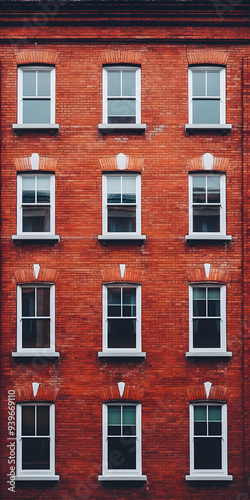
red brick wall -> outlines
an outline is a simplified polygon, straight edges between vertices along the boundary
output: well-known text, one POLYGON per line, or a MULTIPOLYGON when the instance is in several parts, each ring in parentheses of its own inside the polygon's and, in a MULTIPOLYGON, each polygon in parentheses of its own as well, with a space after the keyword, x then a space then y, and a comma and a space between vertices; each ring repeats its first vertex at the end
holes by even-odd
MULTIPOLYGON (((58 391, 56 402, 56 473, 61 475, 57 484, 16 484, 16 499, 57 499, 132 499, 242 500, 250 473, 246 471, 243 486, 244 452, 249 453, 249 436, 243 443, 243 358, 242 313, 243 296, 242 279, 242 64, 250 49, 229 40, 249 36, 247 28, 219 24, 212 26, 136 26, 47 26, 35 29, 36 47, 32 41, 14 48, 7 42, 0 45, 1 75, 1 183, 2 347, 1 356, 2 408, 1 434, 2 450, 2 498, 7 500, 14 495, 7 492, 7 391, 14 388, 21 391, 35 382, 58 391), (141 486, 102 486, 97 479, 102 464, 102 434, 101 407, 106 394, 121 381, 136 389, 142 403, 142 450, 143 474, 147 474, 149 480, 141 486), (189 407, 188 389, 202 386, 207 380, 222 391, 231 391, 228 400, 228 472, 234 476, 233 484, 192 486, 184 480, 189 471, 189 407), (55 360, 14 360, 10 353, 16 350, 16 277, 20 270, 31 269, 34 263, 40 264, 41 270, 55 270, 58 274, 56 285, 56 349, 61 357, 55 360), (147 355, 145 360, 100 360, 97 355, 102 346, 102 282, 112 269, 118 274, 120 262, 135 271, 136 281, 142 280, 142 346, 147 355), (186 359, 188 348, 188 282, 205 263, 211 263, 211 269, 227 278, 227 344, 233 359, 186 359), (35 153, 52 160, 56 178, 56 233, 62 238, 58 244, 13 244, 11 237, 16 231, 16 175, 22 164, 21 160, 35 153), (184 241, 188 230, 188 172, 192 170, 192 159, 200 157, 207 152, 220 159, 227 173, 227 233, 234 238, 229 245, 201 244, 191 247, 184 241), (126 154, 141 173, 142 189, 142 233, 148 237, 144 245, 133 242, 101 244, 97 238, 101 231, 102 167, 120 152, 126 154), (206 53, 207 38, 213 41, 209 52, 227 59, 227 123, 233 123, 232 131, 226 135, 206 132, 188 135, 183 127, 188 121, 188 54, 199 48, 206 53), (11 127, 17 120, 17 63, 37 51, 43 63, 51 50, 56 66, 56 123, 61 124, 59 133, 38 132, 15 134, 11 127), (121 132, 102 135, 97 129, 102 120, 102 62, 116 62, 118 50, 123 62, 140 62, 142 78, 142 122, 147 124, 146 134, 121 132)), ((247 168, 249 141, 245 131, 245 180, 248 175, 247 168)), ((245 382, 248 384, 249 348, 245 347, 245 382)), ((23 26, 12 27, 12 38, 24 35, 23 26)), ((249 121, 248 100, 245 92, 245 119, 249 121)), ((245 391, 245 412, 249 411, 249 392, 245 391)), ((249 308, 249 301, 245 313, 247 339, 249 308)), ((249 82, 249 66, 245 64, 244 76, 249 82)), ((245 209, 250 194, 245 189, 245 209)), ((4 28, 2 34, 7 37, 8 29, 4 28)), ((245 286, 245 302, 249 298, 245 286)), ((245 279, 249 272, 246 264, 245 279)), ((245 252, 250 253, 246 243, 245 252)))

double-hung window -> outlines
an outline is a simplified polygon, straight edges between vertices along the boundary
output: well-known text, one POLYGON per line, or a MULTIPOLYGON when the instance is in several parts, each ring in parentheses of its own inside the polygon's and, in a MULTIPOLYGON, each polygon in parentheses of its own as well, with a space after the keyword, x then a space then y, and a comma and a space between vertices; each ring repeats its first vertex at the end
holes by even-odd
POLYGON ((26 403, 17 405, 17 474, 16 479, 29 480, 39 480, 60 479, 55 474, 55 409, 54 404, 40 403, 26 403))
POLYGON ((41 174, 37 175, 29 174, 17 175, 17 231, 18 235, 36 236, 43 235, 55 235, 55 176, 50 174, 41 174))
POLYGON ((132 403, 116 404, 118 403, 103 404, 103 475, 98 478, 102 480, 146 480, 146 476, 142 476, 141 438, 141 405, 132 403))
POLYGON ((216 403, 200 403, 190 405, 190 476, 186 476, 186 480, 231 480, 233 476, 228 476, 227 453, 227 405, 216 403))
POLYGON ((136 237, 141 235, 141 176, 138 174, 126 174, 122 175, 114 174, 103 175, 103 235, 112 237, 114 239, 136 237))
POLYGON ((142 354, 141 351, 141 286, 128 284, 125 285, 114 284, 103 286, 103 353, 109 353, 109 355, 125 356, 142 354))
POLYGON ((189 348, 191 353, 202 353, 205 355, 208 353, 213 354, 226 353, 226 285, 217 286, 213 285, 192 285, 190 288, 190 344, 189 348))
POLYGON ((226 112, 226 95, 225 97, 226 87, 225 83, 226 75, 225 67, 211 66, 197 66, 189 68, 189 123, 192 124, 208 125, 225 124, 226 112))
POLYGON ((139 67, 119 66, 103 67, 103 124, 131 124, 141 124, 141 71, 139 67))
POLYGON ((18 124, 35 125, 55 124, 55 68, 47 66, 26 66, 18 68, 18 124))
POLYGON ((55 352, 55 286, 42 284, 36 285, 19 285, 17 291, 17 352, 26 355, 48 355, 55 352))
POLYGON ((200 235, 201 237, 212 236, 216 239, 216 236, 226 236, 226 179, 225 174, 203 174, 189 174, 189 235, 200 235))

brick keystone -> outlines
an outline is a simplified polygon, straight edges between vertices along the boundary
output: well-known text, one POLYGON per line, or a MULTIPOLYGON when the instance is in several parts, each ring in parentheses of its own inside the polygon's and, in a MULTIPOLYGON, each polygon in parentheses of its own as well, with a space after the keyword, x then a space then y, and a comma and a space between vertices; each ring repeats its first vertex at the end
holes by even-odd
POLYGON ((227 51, 213 50, 195 50, 193 51, 187 51, 187 57, 188 63, 189 65, 202 64, 226 65, 228 60, 229 54, 227 51))
POLYGON ((43 386, 39 385, 38 391, 36 397, 35 397, 33 393, 32 384, 29 385, 31 386, 24 386, 16 388, 15 389, 16 398, 16 402, 28 402, 32 401, 36 402, 41 401, 51 402, 55 402, 57 398, 59 390, 58 388, 47 388, 43 386))
POLYGON ((17 65, 32 64, 40 64, 55 65, 57 61, 58 57, 58 53, 53 51, 40 50, 34 49, 35 50, 30 50, 16 51, 15 53, 17 64, 17 65))
POLYGON ((141 402, 143 398, 143 390, 144 389, 133 386, 126 384, 125 387, 124 392, 122 398, 120 395, 118 384, 111 386, 103 390, 102 395, 102 400, 105 401, 114 401, 114 400, 118 401, 122 400, 123 401, 136 401, 141 402))
POLYGON ((37 279, 35 276, 33 267, 30 269, 21 269, 14 271, 15 281, 18 283, 32 283, 36 282, 52 283, 56 283, 59 273, 58 271, 49 269, 40 269, 37 279))

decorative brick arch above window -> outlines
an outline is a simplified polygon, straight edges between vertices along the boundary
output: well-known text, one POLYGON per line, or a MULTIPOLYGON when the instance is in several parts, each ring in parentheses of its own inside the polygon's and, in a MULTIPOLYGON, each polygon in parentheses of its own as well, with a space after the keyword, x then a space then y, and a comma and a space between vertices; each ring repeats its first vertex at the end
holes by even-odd
POLYGON ((59 273, 58 271, 49 269, 43 269, 39 270, 39 274, 36 278, 35 272, 32 268, 30 269, 23 269, 17 270, 14 272, 15 280, 17 283, 36 283, 40 282, 45 283, 56 283, 59 273))
POLYGON ((32 164, 32 157, 24 157, 20 158, 15 158, 14 161, 16 171, 34 171, 32 170, 50 171, 55 172, 57 167, 58 160, 54 158, 50 157, 39 157, 39 160, 37 168, 34 168, 32 164))
POLYGON ((228 283, 229 279, 229 273, 224 269, 213 268, 209 268, 209 272, 207 273, 204 265, 200 265, 193 269, 189 269, 187 272, 187 281, 190 283, 199 283, 199 282, 203 283, 207 282, 224 283, 228 283))
POLYGON ((99 160, 102 171, 129 171, 140 172, 145 169, 143 168, 144 162, 144 158, 138 157, 126 156, 121 153, 116 156, 108 157, 104 157, 99 160))
POLYGON ((142 283, 144 271, 142 270, 137 269, 128 267, 125 266, 125 268, 124 275, 122 275, 121 271, 118 266, 109 269, 101 270, 102 279, 103 283, 119 283, 123 282, 132 283, 142 283))
POLYGON ((15 392, 16 402, 20 403, 21 402, 31 402, 35 401, 54 402, 56 401, 58 395, 59 389, 55 388, 47 388, 43 386, 39 385, 38 390, 36 396, 34 396, 34 394, 32 384, 29 385, 31 386, 26 386, 15 388, 15 392))
POLYGON ((229 55, 228 52, 224 51, 204 50, 192 50, 194 51, 189 51, 187 52, 187 56, 188 64, 191 65, 203 65, 207 64, 220 65, 226 65, 228 60, 229 55))
POLYGON ((109 387, 102 391, 102 399, 104 402, 107 401, 130 401, 141 402, 143 398, 143 390, 144 389, 133 386, 125 384, 124 391, 122 395, 122 397, 119 390, 118 384, 109 387))
POLYGON ((55 65, 57 61, 58 57, 58 53, 53 51, 40 50, 34 49, 35 50, 28 49, 30 50, 25 50, 18 52, 16 50, 16 54, 17 65, 40 64, 55 65))
POLYGON ((229 400, 230 396, 230 390, 224 387, 214 386, 212 386, 208 398, 206 392, 204 385, 201 386, 189 388, 187 390, 187 394, 189 402, 200 401, 213 401, 226 402, 229 400))
POLYGON ((192 172, 199 171, 218 171, 225 172, 228 170, 229 164, 229 160, 228 158, 224 158, 214 157, 215 156, 209 154, 209 163, 208 160, 208 155, 206 152, 206 154, 199 157, 195 158, 188 159, 187 164, 188 171, 192 172))
POLYGON ((103 65, 106 64, 111 64, 109 65, 118 64, 130 64, 141 65, 143 58, 144 54, 142 52, 130 50, 112 50, 108 51, 105 51, 105 52, 101 54, 101 61, 103 65))

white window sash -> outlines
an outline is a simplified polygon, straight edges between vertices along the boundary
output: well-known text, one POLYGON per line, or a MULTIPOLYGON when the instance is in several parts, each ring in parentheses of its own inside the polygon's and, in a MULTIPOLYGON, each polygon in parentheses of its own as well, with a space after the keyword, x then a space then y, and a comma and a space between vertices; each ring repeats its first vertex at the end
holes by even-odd
POLYGON ((193 124, 193 71, 211 71, 215 70, 220 71, 220 96, 218 99, 220 102, 220 124, 226 124, 226 71, 225 67, 213 66, 193 66, 188 69, 188 89, 189 111, 189 124, 193 124))
MULTIPOLYGON (((141 68, 137 67, 125 66, 110 66, 108 67, 103 67, 102 77, 103 81, 103 124, 108 124, 108 116, 107 105, 108 101, 107 88, 107 77, 108 71, 123 71, 121 70, 133 71, 135 72, 136 80, 136 124, 141 124, 141 68)), ((113 123, 114 128, 119 127, 119 123, 113 123)))
POLYGON ((194 285, 189 285, 189 352, 198 353, 217 353, 226 352, 227 345, 226 330, 226 285, 218 285, 211 283, 203 284, 205 283, 197 283, 194 285), (220 310, 221 314, 220 319, 221 328, 220 335, 220 340, 221 348, 193 348, 193 320, 195 319, 193 315, 193 290, 198 287, 203 288, 220 288, 220 310))
MULTIPOLYGON (((20 235, 40 236, 41 235, 55 235, 55 175, 50 173, 38 174, 34 172, 31 172, 27 174, 18 174, 17 177, 17 234, 20 235), (46 232, 25 232, 22 230, 23 220, 23 215, 22 192, 22 182, 23 178, 31 176, 38 178, 44 176, 50 177, 50 204, 46 205, 50 207, 50 231, 46 232)), ((34 207, 39 207, 43 203, 34 204, 34 207)))
MULTIPOLYGON (((194 177, 203 175, 207 177, 218 175, 216 174, 203 172, 198 174, 189 174, 189 235, 206 236, 204 235, 215 236, 213 237, 219 236, 226 235, 226 174, 218 174, 220 178, 220 232, 194 232, 193 229, 193 181, 194 177)), ((205 202, 203 205, 204 207, 208 206, 205 202)))
POLYGON ((109 404, 103 403, 102 408, 103 433, 102 466, 103 475, 116 476, 134 476, 142 474, 142 452, 141 445, 142 441, 141 430, 141 404, 132 402, 127 402, 123 404, 113 402, 109 404), (113 405, 122 407, 125 406, 130 406, 132 405, 136 407, 136 469, 108 469, 108 407, 113 405))
POLYGON ((106 236, 107 235, 112 235, 115 237, 119 238, 119 236, 130 235, 138 236, 141 235, 141 174, 132 174, 128 173, 123 175, 114 173, 110 174, 111 175, 105 174, 102 178, 102 234, 106 236), (108 177, 115 176, 122 178, 126 176, 135 177, 136 181, 136 232, 108 232, 108 215, 107 192, 107 181, 108 177))
POLYGON ((19 285, 17 287, 17 352, 25 354, 26 353, 29 355, 33 353, 35 354, 39 352, 44 355, 55 352, 55 285, 52 284, 42 283, 40 285, 36 285, 33 283, 29 283, 31 284, 19 285), (22 345, 22 288, 34 288, 45 287, 50 288, 50 348, 23 348, 22 345))
POLYGON ((50 83, 51 89, 50 98, 48 97, 49 102, 50 100, 50 124, 55 124, 55 68, 46 66, 34 66, 30 65, 28 66, 18 67, 18 100, 17 98, 18 104, 18 124, 23 124, 23 75, 24 71, 45 71, 50 72, 50 83))
POLYGON ((190 475, 201 476, 227 475, 228 473, 228 467, 227 444, 227 405, 222 403, 218 404, 217 402, 211 401, 211 403, 202 402, 195 404, 190 404, 189 410, 190 428, 190 475), (195 469, 194 466, 194 407, 197 406, 216 406, 216 405, 221 407, 222 429, 221 445, 222 447, 222 469, 195 469))
POLYGON ((55 405, 47 403, 27 403, 23 404, 16 404, 16 444, 17 442, 16 451, 16 473, 17 477, 21 475, 22 476, 30 476, 34 475, 37 480, 37 476, 55 475, 55 405), (45 406, 43 405, 49 406, 50 430, 50 435, 48 436, 50 440, 50 469, 23 469, 22 466, 22 431, 21 433, 22 425, 22 406, 45 406))

